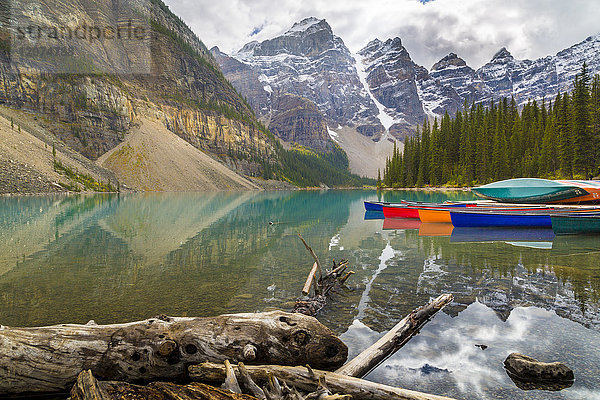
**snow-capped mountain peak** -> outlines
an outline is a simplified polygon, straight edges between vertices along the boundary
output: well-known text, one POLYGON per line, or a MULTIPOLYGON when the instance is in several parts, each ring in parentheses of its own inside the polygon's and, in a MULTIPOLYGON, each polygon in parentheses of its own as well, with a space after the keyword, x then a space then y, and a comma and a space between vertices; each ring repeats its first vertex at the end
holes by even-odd
POLYGON ((455 53, 450 53, 432 66, 430 72, 414 63, 399 38, 389 39, 383 42, 379 40, 371 41, 359 52, 368 64, 367 70, 369 87, 376 99, 385 106, 387 110, 396 116, 403 115, 406 123, 404 128, 406 132, 415 130, 416 124, 426 116, 430 118, 440 117, 446 112, 453 114, 466 102, 481 102, 486 103, 494 99, 514 97, 520 106, 531 100, 553 100, 557 93, 571 90, 574 77, 581 69, 582 63, 586 61, 591 75, 600 72, 600 34, 596 34, 577 44, 556 54, 534 60, 517 60, 504 46, 495 54, 490 61, 476 71, 455 53))
POLYGON ((284 35, 288 36, 291 35, 304 35, 308 34, 313 33, 320 30, 326 30, 332 32, 331 26, 327 23, 325 19, 319 19, 315 17, 310 17, 302 20, 302 21, 294 23, 294 24, 284 35))
MULTIPOLYGON (((341 38, 335 35, 326 20, 313 17, 309 17, 297 22, 285 34, 260 42, 250 42, 231 57, 245 65, 252 73, 247 72, 247 78, 242 82, 237 74, 225 75, 230 79, 235 79, 242 93, 259 93, 268 97, 266 102, 261 102, 261 109, 256 111, 261 115, 269 115, 278 110, 279 98, 284 95, 291 94, 310 100, 324 116, 328 126, 350 126, 367 136, 378 137, 384 130, 377 117, 379 112, 376 106, 362 86, 355 67, 355 60, 341 38)), ((220 64, 225 65, 227 60, 221 59, 220 64)))

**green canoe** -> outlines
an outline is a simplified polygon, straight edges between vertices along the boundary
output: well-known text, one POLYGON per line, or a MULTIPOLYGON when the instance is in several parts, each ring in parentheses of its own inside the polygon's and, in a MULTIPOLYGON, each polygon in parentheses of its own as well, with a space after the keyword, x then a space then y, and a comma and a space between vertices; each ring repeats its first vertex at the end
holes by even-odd
POLYGON ((586 195, 588 192, 584 189, 580 187, 566 183, 543 179, 533 178, 519 178, 500 181, 471 189, 473 192, 482 197, 500 202, 517 203, 527 203, 532 204, 556 202, 586 195))

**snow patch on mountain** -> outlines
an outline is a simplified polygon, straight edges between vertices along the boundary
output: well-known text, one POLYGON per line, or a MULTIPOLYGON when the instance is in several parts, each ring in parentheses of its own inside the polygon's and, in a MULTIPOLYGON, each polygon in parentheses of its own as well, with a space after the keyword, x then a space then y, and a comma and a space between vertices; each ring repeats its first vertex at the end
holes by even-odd
POLYGON ((302 21, 295 23, 294 24, 284 35, 294 35, 299 33, 303 33, 309 30, 309 28, 325 20, 320 20, 314 17, 310 17, 308 18, 302 20, 302 21))
POLYGON ((377 116, 379 120, 384 127, 388 134, 390 127, 396 123, 401 122, 401 120, 397 120, 389 114, 387 109, 374 97, 371 91, 367 82, 367 73, 365 69, 362 57, 358 54, 353 54, 356 64, 356 70, 357 74, 366 94, 367 94, 376 105, 379 112, 377 116))
POLYGON ((337 143, 339 143, 339 134, 330 128, 328 126, 327 129, 329 135, 331 139, 337 143))

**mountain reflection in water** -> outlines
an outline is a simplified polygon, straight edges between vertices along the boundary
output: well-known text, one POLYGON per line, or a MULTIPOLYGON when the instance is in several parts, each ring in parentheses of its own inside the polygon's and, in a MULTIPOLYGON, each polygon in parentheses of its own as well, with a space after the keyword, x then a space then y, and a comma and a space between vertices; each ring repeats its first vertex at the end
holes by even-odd
MULTIPOLYGON (((26 327, 66 322, 85 323, 92 318, 99 323, 123 322, 164 314, 197 316, 291 308, 313 262, 296 235, 300 232, 326 265, 345 257, 356 274, 348 281, 348 290, 338 294, 318 318, 344 338, 354 356, 413 309, 442 293, 454 293, 455 301, 429 323, 407 346, 370 374, 369 379, 463 399, 510 398, 553 399, 600 398, 600 355, 599 264, 600 240, 593 236, 554 237, 549 231, 466 231, 443 224, 423 224, 414 220, 365 219, 363 200, 377 200, 377 193, 368 191, 298 191, 290 192, 269 192, 16 197, 0 198, 0 324, 26 327), (559 392, 520 391, 504 373, 501 361, 514 350, 545 361, 561 360, 575 370, 576 380, 574 386, 559 392), (484 352, 476 344, 489 346, 484 352)), ((402 198, 421 201, 469 200, 471 194, 460 192, 386 192, 382 201, 396 201, 402 198)))

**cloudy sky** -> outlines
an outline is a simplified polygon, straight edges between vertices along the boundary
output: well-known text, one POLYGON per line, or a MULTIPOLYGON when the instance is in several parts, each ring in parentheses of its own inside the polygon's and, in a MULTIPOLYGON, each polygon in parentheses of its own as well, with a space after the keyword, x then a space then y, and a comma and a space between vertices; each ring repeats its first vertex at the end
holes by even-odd
POLYGON ((600 32, 600 0, 437 0, 422 2, 417 0, 164 0, 177 15, 181 16, 209 48, 216 45, 229 54, 253 39, 260 41, 274 37, 286 31, 295 22, 309 16, 325 18, 350 49, 354 53, 375 37, 383 39, 399 36, 415 62, 428 67, 450 52, 455 52, 475 68, 485 64, 501 47, 505 47, 517 58, 536 58, 555 53, 600 32))

